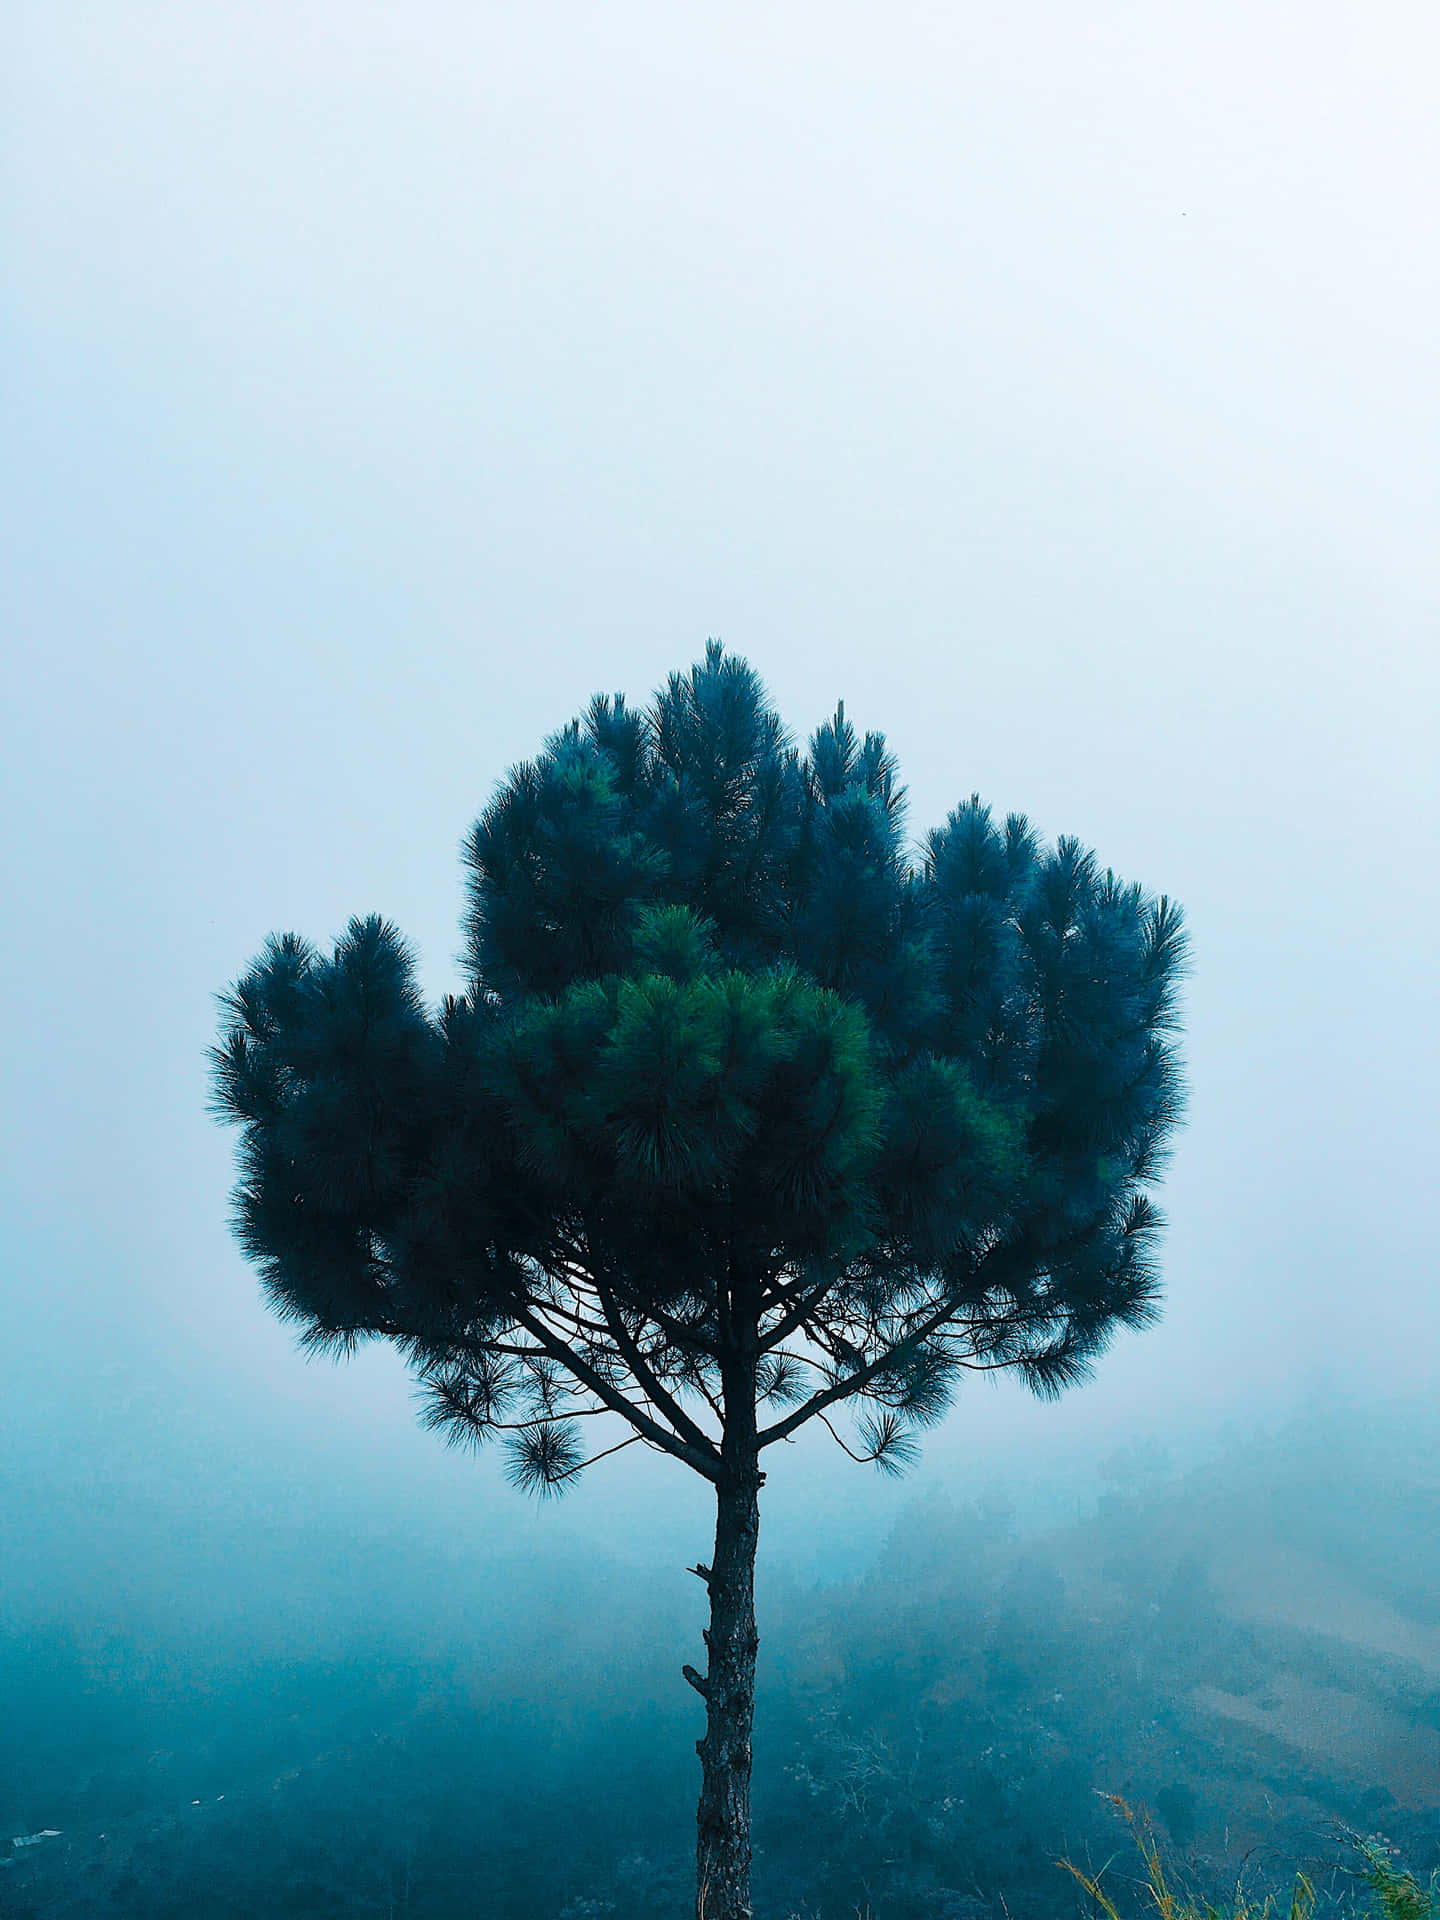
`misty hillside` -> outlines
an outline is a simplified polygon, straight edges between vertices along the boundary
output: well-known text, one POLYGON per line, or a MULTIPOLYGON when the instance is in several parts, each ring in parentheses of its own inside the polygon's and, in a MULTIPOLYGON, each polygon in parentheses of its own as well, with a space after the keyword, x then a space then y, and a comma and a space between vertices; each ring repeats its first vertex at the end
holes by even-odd
MULTIPOLYGON (((880 1920, 1078 1913, 1059 1855, 1100 1864, 1124 1844, 1107 1792, 1145 1802, 1195 1887, 1283 1889, 1298 1864, 1341 1891, 1339 1825, 1385 1832, 1420 1871, 1440 1863, 1440 1564, 1431 1449, 1413 1425, 1339 1408, 1249 1440, 1204 1468, 1172 1478, 1162 1454, 1139 1446, 1114 1458, 1096 1511, 1066 1529, 1020 1534, 1003 1500, 904 1499, 887 1546, 864 1575, 819 1589, 779 1574, 763 1589, 761 1722, 756 1789, 758 1899, 764 1916, 873 1914, 880 1920)), ((658 1919, 686 1908, 695 1711, 677 1672, 696 1632, 672 1588, 595 1556, 515 1558, 464 1593, 441 1563, 394 1565, 374 1540, 349 1559, 342 1526, 313 1533, 317 1587, 341 1569, 386 1598, 367 1628, 363 1606, 298 1644, 283 1619, 206 1622, 160 1646, 101 1623, 67 1629, 63 1610, 6 1640, 3 1683, 11 1714, 0 1782, 0 1831, 57 1836, 10 1852, 0 1876, 0 1914, 50 1920, 93 1915, 495 1915, 505 1920, 658 1919)))

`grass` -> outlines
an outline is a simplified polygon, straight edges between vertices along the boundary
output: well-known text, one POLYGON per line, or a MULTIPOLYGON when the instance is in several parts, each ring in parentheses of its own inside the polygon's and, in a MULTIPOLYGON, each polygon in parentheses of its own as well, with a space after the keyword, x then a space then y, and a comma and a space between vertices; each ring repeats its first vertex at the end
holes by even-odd
MULTIPOLYGON (((1313 1920, 1317 1904, 1315 1888, 1305 1873, 1297 1871, 1287 1909, 1271 1895, 1256 1901, 1240 1886, 1227 1902, 1199 1901, 1170 1885, 1148 1816, 1114 1795, 1108 1796, 1129 1826, 1145 1870, 1141 1886, 1146 1907, 1153 1910, 1156 1920, 1283 1920, 1313 1920)), ((1440 1875, 1425 1885, 1395 1862, 1391 1848, 1380 1836, 1349 1835, 1357 1859, 1356 1876, 1371 1894, 1364 1908, 1345 1907, 1344 1914, 1369 1915, 1371 1920, 1440 1920, 1440 1875)), ((1105 1920, 1123 1920, 1115 1900, 1101 1882, 1101 1874, 1089 1874, 1067 1859, 1058 1863, 1082 1886, 1105 1920)))

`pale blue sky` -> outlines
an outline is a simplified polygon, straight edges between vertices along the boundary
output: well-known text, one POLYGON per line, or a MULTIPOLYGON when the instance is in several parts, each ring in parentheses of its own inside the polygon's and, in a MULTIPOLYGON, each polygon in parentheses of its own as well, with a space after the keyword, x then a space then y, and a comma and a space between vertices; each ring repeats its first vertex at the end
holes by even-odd
MULTIPOLYGON (((403 1382, 381 1355, 341 1374, 300 1362, 225 1235, 230 1145, 202 1111, 213 995, 276 926, 326 937, 354 910, 390 913, 420 942, 432 991, 455 984, 460 836, 498 776, 600 686, 642 695, 714 633, 751 658, 801 730, 834 704, 892 736, 923 828, 974 788, 1187 904, 1193 926, 1192 1117, 1170 1183, 1165 1325, 1115 1349, 1094 1387, 1049 1410, 1004 1392, 958 1410, 924 1473, 963 1486, 1021 1457, 1046 1472, 1133 1430, 1173 1435, 1284 1403, 1327 1376, 1367 1393, 1428 1388, 1440 1339, 1435 1217, 1440 338, 1435 16, 1421 5, 832 6, 136 4, 19 0, 3 48, 4 607, 3 1306, 13 1461, 62 1434, 102 1436, 122 1399, 96 1380, 227 1410, 216 1432, 282 1448, 298 1476, 379 1454, 438 1495, 460 1471, 411 1430, 403 1382)), ((895 1502, 803 1451, 792 1466, 808 1507, 895 1502)), ((570 1505, 619 1515, 634 1479, 626 1463, 570 1505)))

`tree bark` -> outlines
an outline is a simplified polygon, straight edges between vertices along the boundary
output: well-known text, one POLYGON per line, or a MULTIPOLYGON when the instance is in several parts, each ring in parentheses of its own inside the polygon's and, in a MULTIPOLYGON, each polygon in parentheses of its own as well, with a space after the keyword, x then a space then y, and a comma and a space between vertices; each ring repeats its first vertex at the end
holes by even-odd
POLYGON ((727 1465, 717 1485, 717 1520, 713 1564, 704 1573, 710 1592, 709 1661, 706 1677, 686 1673, 706 1699, 707 1728, 697 1748, 703 1767, 697 1819, 697 1920, 751 1920, 750 1784, 757 1635, 754 1607, 754 1568, 758 1540, 760 1475, 753 1447, 727 1448, 727 1465))

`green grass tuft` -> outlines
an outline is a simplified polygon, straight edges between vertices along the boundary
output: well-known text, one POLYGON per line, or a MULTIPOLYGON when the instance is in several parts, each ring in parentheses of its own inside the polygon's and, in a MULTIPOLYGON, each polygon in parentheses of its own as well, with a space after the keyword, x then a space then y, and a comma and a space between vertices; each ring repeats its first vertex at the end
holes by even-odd
MULTIPOLYGON (((1141 1884, 1146 1908, 1152 1909, 1157 1920, 1280 1920, 1283 1910, 1272 1894, 1256 1901, 1239 1886, 1228 1902, 1199 1901, 1177 1890, 1169 1883, 1148 1814, 1113 1794, 1109 1798, 1129 1826, 1146 1873, 1141 1884)), ((1423 1886, 1413 1874, 1396 1864, 1393 1850, 1381 1836, 1350 1836, 1358 1859, 1357 1878, 1370 1890, 1371 1900, 1364 1905, 1335 1902, 1334 1912, 1348 1920, 1425 1920, 1440 1920, 1440 1874, 1423 1886)), ((1057 1863, 1083 1887, 1104 1920, 1123 1920, 1115 1900, 1101 1882, 1104 1869, 1092 1876, 1067 1859, 1057 1863)), ((1297 1870, 1285 1920, 1313 1920, 1317 1904, 1316 1890, 1306 1874, 1297 1870)))

